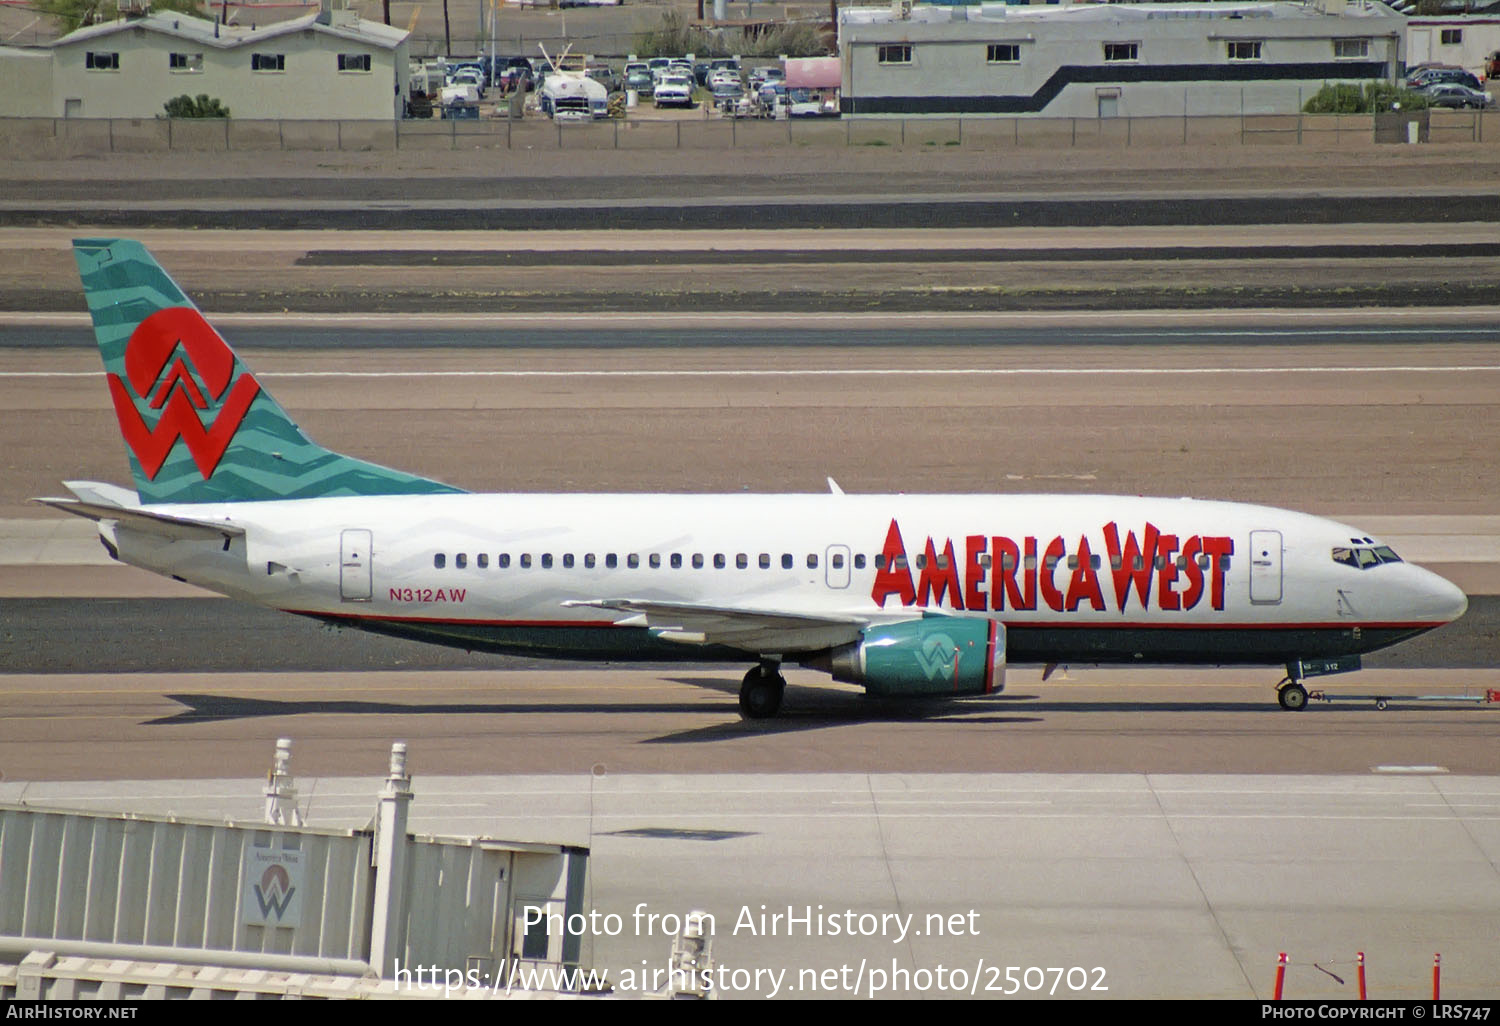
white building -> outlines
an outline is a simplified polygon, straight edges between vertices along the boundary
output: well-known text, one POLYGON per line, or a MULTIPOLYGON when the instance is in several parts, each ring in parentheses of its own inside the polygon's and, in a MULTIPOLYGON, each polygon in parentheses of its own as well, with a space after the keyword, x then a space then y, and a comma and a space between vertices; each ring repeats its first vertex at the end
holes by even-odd
POLYGON ((1065 4, 1058 6, 904 6, 898 2, 887 8, 841 8, 838 29, 843 73, 842 110, 846 116, 960 115, 1036 115, 1046 117, 1150 116, 1294 111, 1326 81, 1393 80, 1401 73, 1405 18, 1378 1, 1324 0, 1316 5, 1274 0, 1268 2, 1065 4))
POLYGON ((1492 15, 1452 15, 1428 17, 1411 16, 1408 23, 1407 46, 1407 62, 1409 66, 1432 62, 1437 62, 1464 67, 1485 79, 1490 57, 1500 51, 1500 16, 1492 15))
POLYGON ((179 13, 150 13, 86 27, 59 38, 51 46, 51 94, 40 103, 30 96, 20 112, 33 115, 97 118, 163 117, 168 99, 205 94, 222 102, 235 118, 292 119, 386 119, 401 115, 408 71, 407 32, 359 18, 354 11, 330 9, 326 3, 323 11, 259 28, 228 25, 179 13))

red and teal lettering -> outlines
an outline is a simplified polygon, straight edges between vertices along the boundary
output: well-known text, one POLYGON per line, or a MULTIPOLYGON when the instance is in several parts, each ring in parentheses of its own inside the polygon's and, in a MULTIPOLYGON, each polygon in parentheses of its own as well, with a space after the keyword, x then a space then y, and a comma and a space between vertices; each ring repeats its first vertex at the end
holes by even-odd
POLYGON ((871 596, 876 605, 883 607, 888 596, 896 594, 903 605, 910 606, 915 602, 915 591, 910 571, 907 565, 906 551, 897 522, 892 519, 882 551, 882 558, 876 570, 871 596))
POLYGON ((1087 599, 1094 610, 1103 610, 1105 606, 1097 575, 1092 565, 1093 558, 1086 536, 1080 538, 1076 566, 1070 580, 1066 597, 1066 609, 1070 612, 1076 611, 1083 600, 1087 599))
POLYGON ((1054 538, 1047 546, 1039 572, 1040 594, 1050 609, 1060 612, 1064 610, 1064 595, 1057 589, 1055 577, 1056 568, 1066 555, 1064 540, 1060 536, 1054 538))
POLYGON ((945 593, 952 608, 960 610, 964 608, 953 544, 950 538, 946 543, 941 559, 937 554, 933 540, 930 536, 926 541, 924 566, 922 567, 917 589, 917 604, 921 606, 935 605, 942 606, 945 593))
POLYGON ((1159 530, 1148 522, 1144 531, 1144 545, 1138 543, 1134 533, 1129 531, 1122 549, 1116 523, 1112 521, 1103 528, 1106 546, 1110 559, 1115 590, 1119 610, 1123 613, 1133 586, 1143 608, 1148 608, 1154 557, 1157 547, 1159 530))
POLYGON ((987 608, 986 596, 979 586, 985 583, 986 569, 980 561, 980 556, 986 552, 987 538, 983 535, 969 535, 966 539, 966 551, 964 593, 964 607, 969 610, 981 611, 987 608))

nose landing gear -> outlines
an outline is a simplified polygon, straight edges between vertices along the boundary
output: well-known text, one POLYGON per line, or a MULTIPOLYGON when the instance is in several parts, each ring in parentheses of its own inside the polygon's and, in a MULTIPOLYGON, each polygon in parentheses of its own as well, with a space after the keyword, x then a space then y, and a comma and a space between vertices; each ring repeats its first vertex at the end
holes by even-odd
POLYGON ((743 680, 739 697, 739 706, 743 718, 753 720, 773 717, 780 711, 786 683, 777 663, 763 663, 747 672, 743 680))
POLYGON ((1295 711, 1304 709, 1308 703, 1309 697, 1307 689, 1298 681, 1289 677, 1277 685, 1278 702, 1283 709, 1295 711))

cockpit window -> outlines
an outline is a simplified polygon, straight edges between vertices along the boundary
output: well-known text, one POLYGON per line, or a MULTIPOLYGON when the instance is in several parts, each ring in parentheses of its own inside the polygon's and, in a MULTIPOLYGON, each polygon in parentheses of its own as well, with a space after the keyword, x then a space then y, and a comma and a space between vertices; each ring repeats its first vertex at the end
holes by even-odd
POLYGON ((1388 546, 1354 546, 1352 547, 1333 547, 1331 555, 1334 562, 1363 570, 1385 563, 1401 563, 1401 558, 1388 546))

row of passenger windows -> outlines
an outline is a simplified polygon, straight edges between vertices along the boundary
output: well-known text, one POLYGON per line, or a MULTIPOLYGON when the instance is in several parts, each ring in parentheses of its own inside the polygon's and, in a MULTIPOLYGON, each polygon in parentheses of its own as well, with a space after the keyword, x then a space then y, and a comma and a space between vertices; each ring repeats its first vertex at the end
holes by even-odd
MULTIPOLYGON (((593 553, 585 553, 575 561, 575 555, 569 552, 556 557, 550 553, 539 554, 521 553, 515 557, 515 565, 522 569, 532 568, 551 569, 556 565, 569 570, 579 564, 586 569, 596 568, 617 569, 622 565, 629 569, 637 569, 644 565, 652 569, 661 569, 664 565, 677 570, 688 564, 695 569, 704 569, 710 559, 715 569, 727 569, 729 557, 721 553, 708 557, 698 552, 689 556, 679 553, 624 554, 608 553, 600 557, 593 553)), ((470 568, 487 569, 491 565, 489 553, 481 553, 471 557, 466 553, 455 553, 452 566, 456 569, 470 568)), ((512 566, 512 554, 500 553, 494 558, 494 566, 506 570, 512 566)), ((751 556, 744 552, 732 556, 736 569, 749 569, 751 556)), ((773 555, 761 552, 756 560, 760 569, 772 569, 773 555)), ((837 552, 829 560, 832 569, 843 569, 846 564, 846 556, 837 552)), ((785 552, 779 558, 781 569, 793 569, 795 562, 794 555, 785 552)), ((447 567, 447 553, 435 553, 433 563, 436 570, 447 567)), ((867 557, 863 554, 855 554, 852 559, 854 569, 865 569, 867 557)), ((808 569, 816 569, 820 563, 817 554, 810 554, 805 558, 808 569)), ((882 565, 882 557, 876 556, 877 565, 882 565)))
MULTIPOLYGON (((593 553, 586 553, 576 561, 572 552, 560 555, 522 553, 515 557, 517 567, 551 569, 556 565, 569 570, 580 564, 585 569, 618 569, 623 561, 617 553, 608 553, 599 558, 593 553)), ((666 566, 677 570, 689 564, 693 569, 704 569, 710 561, 714 569, 727 569, 730 557, 720 553, 708 557, 700 553, 690 555, 651 553, 644 556, 645 565, 653 570, 666 566)), ((455 553, 452 560, 454 569, 488 569, 491 565, 490 555, 482 552, 471 557, 468 553, 455 553)), ((1178 570, 1186 570, 1190 559, 1179 554, 1174 561, 1158 554, 1151 563, 1156 570, 1165 570, 1172 561, 1178 570)), ((1079 567, 1079 558, 1075 553, 1064 560, 1051 556, 1043 557, 1040 565, 1051 571, 1062 561, 1071 571, 1079 567)), ((626 569, 641 568, 643 556, 630 552, 622 558, 626 569)), ((512 567, 512 554, 501 553, 494 557, 494 566, 500 569, 512 567)), ((751 556, 740 552, 733 557, 735 568, 744 570, 750 568, 751 556)), ((832 569, 843 570, 847 562, 843 553, 835 553, 828 560, 832 569)), ((760 569, 772 569, 773 554, 760 553, 755 562, 760 569)), ((1000 560, 1003 571, 1017 569, 1017 559, 1007 552, 1000 560)), ((794 554, 784 553, 779 556, 780 568, 789 570, 795 567, 794 554)), ((439 552, 433 556, 434 569, 446 569, 449 554, 439 552)), ((927 569, 927 555, 918 553, 910 562, 918 571, 927 569)), ((853 554, 852 565, 855 570, 866 569, 866 554, 853 554)), ((1194 558, 1200 569, 1208 569, 1212 563, 1208 554, 1200 554, 1194 558)), ((1030 571, 1038 566, 1037 556, 1022 557, 1020 564, 1030 571)), ((820 556, 808 553, 804 561, 808 569, 818 569, 820 556)), ((989 570, 994 562, 989 552, 979 555, 978 565, 989 570)), ((940 554, 933 565, 940 570, 950 570, 948 557, 940 554)), ((891 563, 894 570, 908 570, 907 557, 898 557, 891 563)), ((1133 558, 1131 570, 1145 570, 1146 560, 1138 554, 1133 558)), ((884 554, 875 554, 872 561, 875 569, 885 569, 886 562, 884 554)), ((1090 565, 1093 570, 1103 569, 1100 555, 1091 554, 1090 565)), ((1123 557, 1111 557, 1111 568, 1117 570, 1124 567, 1123 557)), ((1229 555, 1220 555, 1220 569, 1228 570, 1230 563, 1229 555)))

